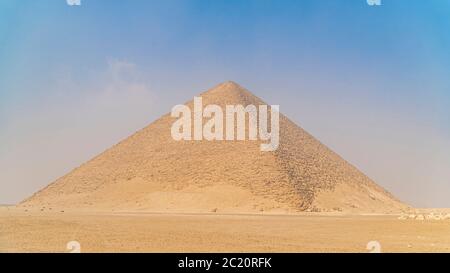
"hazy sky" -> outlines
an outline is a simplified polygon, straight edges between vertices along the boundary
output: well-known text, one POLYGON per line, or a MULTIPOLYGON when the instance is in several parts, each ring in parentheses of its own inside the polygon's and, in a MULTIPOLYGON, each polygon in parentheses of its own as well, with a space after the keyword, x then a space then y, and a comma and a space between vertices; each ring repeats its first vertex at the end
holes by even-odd
POLYGON ((85 161, 169 111, 174 106, 223 81, 234 80, 271 104, 279 104, 281 111, 399 198, 415 206, 450 207, 450 2, 442 0, 382 0, 382 6, 368 6, 365 0, 295 0, 291 1, 241 0, 119 1, 81 0, 81 6, 68 6, 65 0, 1 0, 0 5, 0 203, 14 203, 20 201, 85 161))

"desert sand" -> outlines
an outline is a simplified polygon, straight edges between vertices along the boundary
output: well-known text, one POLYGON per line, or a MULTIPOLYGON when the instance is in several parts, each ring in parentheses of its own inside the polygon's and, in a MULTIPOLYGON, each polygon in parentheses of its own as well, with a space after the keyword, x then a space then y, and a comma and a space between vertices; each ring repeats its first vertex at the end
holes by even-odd
POLYGON ((0 252, 70 252, 66 248, 68 241, 80 242, 81 252, 369 252, 366 245, 371 241, 379 241, 382 252, 450 252, 450 220, 433 221, 399 220, 393 215, 348 215, 336 213, 315 213, 291 215, 243 214, 170 214, 123 212, 107 213, 26 211, 12 207, 0 209, 0 252))

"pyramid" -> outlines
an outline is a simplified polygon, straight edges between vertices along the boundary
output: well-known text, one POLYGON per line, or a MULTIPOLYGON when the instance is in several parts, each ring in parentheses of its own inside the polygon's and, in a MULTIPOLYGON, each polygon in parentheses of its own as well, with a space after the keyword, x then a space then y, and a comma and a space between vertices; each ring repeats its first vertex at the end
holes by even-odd
MULTIPOLYGON (((206 140, 174 141, 171 135, 171 127, 175 119, 169 113, 82 165, 22 202, 19 206, 70 209, 169 212, 212 212, 235 213, 270 212, 276 213, 309 211, 316 212, 375 212, 380 213, 397 212, 408 207, 397 199, 297 125, 281 114, 279 118, 280 138, 278 149, 272 152, 260 151, 260 140, 210 141, 206 140)), ((201 94, 203 105, 214 104, 221 106, 230 105, 266 105, 263 101, 234 82, 225 82, 201 94)), ((193 100, 184 104, 193 109, 193 100)))

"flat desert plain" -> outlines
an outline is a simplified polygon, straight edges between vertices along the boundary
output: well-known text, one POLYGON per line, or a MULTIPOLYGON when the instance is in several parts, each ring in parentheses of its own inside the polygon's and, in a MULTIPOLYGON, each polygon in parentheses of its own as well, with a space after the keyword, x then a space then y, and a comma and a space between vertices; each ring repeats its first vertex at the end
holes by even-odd
POLYGON ((381 252, 450 252, 450 220, 436 221, 399 220, 397 215, 356 215, 334 214, 288 214, 282 215, 246 214, 169 214, 165 213, 89 212, 53 212, 27 211, 13 207, 1 207, 0 212, 0 252, 69 252, 66 245, 71 241, 80 242, 81 252, 369 252, 366 245, 371 241, 380 242, 381 252))

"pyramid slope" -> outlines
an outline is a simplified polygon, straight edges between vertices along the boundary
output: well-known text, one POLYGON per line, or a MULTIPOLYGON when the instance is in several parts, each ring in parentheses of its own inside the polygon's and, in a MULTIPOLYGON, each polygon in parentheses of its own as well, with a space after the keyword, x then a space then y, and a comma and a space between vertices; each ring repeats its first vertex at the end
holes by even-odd
MULTIPOLYGON (((280 114, 280 146, 275 152, 260 152, 260 141, 174 141, 169 131, 174 120, 168 113, 148 126, 94 158, 48 186, 23 202, 21 206, 109 210, 141 210, 145 211, 196 212, 218 211, 223 212, 246 212, 265 211, 278 212, 317 211, 394 212, 407 207, 313 137, 284 116, 280 114)), ((265 104, 264 102, 234 82, 226 82, 201 94, 203 105, 216 104, 223 106, 229 104, 256 105, 265 104)), ((186 103, 192 109, 193 101, 186 103)))

